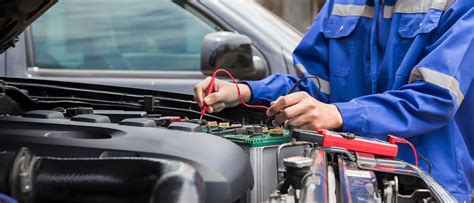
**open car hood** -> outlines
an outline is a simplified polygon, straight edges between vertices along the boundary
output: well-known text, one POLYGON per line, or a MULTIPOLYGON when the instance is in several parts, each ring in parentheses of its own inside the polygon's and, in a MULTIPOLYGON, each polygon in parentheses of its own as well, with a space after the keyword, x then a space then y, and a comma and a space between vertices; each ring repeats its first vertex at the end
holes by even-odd
POLYGON ((0 54, 10 47, 14 46, 14 44, 17 40, 18 35, 22 33, 26 27, 27 27, 40 16, 57 2, 57 0, 15 0, 11 1, 1 1, 0 4, 0 54))

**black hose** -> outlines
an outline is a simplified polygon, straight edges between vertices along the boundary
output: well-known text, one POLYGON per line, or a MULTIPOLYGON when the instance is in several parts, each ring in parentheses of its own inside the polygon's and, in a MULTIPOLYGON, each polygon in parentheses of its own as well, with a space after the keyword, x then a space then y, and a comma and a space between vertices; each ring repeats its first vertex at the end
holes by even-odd
POLYGON ((8 85, 4 86, 3 85, 4 90, 6 93, 8 95, 23 103, 30 104, 36 104, 37 102, 30 97, 26 92, 16 87, 8 85))
POLYGON ((11 184, 13 189, 12 196, 22 202, 47 202, 51 203, 60 202, 109 202, 117 203, 140 202, 203 202, 205 192, 202 177, 190 166, 181 162, 156 159, 140 158, 52 158, 34 157, 29 159, 31 164, 23 164, 28 169, 31 183, 29 193, 21 192, 25 189, 21 174, 25 174, 25 172, 14 173, 11 184))
POLYGON ((10 186, 9 182, 10 172, 15 159, 16 153, 12 152, 0 152, 0 194, 3 193, 7 193, 7 191, 10 191, 10 186))

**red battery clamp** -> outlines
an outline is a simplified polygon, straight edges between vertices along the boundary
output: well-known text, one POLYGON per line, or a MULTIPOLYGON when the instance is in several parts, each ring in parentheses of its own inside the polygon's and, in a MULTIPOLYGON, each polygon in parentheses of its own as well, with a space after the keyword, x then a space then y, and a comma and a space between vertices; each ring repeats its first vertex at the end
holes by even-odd
POLYGON ((350 151, 368 153, 380 156, 395 158, 398 152, 398 145, 378 140, 369 139, 358 137, 351 133, 340 133, 327 130, 323 129, 318 129, 315 131, 300 130, 298 129, 292 131, 292 136, 298 140, 302 140, 307 141, 314 142, 324 147, 339 147, 344 148, 350 151))

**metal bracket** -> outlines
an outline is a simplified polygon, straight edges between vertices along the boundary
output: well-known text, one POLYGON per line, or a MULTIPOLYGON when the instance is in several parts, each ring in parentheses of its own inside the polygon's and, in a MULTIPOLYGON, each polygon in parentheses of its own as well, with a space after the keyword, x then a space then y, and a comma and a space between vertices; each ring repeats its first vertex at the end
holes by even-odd
POLYGON ((347 150, 343 148, 337 147, 327 147, 323 149, 325 150, 324 151, 328 153, 332 153, 345 155, 350 161, 356 162, 357 159, 352 153, 347 150))
POLYGON ((12 185, 12 197, 16 199, 20 202, 29 202, 32 190, 33 190, 32 186, 33 168, 35 164, 38 159, 32 154, 28 148, 22 148, 17 154, 14 162, 12 170, 10 176, 10 182, 12 185))
MULTIPOLYGON (((294 146, 308 146, 311 148, 315 147, 314 146, 314 143, 303 141, 296 141, 296 140, 292 138, 290 142, 279 145, 277 149, 276 159, 277 165, 277 181, 278 183, 281 182, 280 174, 282 174, 286 172, 285 168, 280 167, 281 151, 285 148, 291 147, 294 146)), ((307 152, 305 149, 305 153, 307 152)))

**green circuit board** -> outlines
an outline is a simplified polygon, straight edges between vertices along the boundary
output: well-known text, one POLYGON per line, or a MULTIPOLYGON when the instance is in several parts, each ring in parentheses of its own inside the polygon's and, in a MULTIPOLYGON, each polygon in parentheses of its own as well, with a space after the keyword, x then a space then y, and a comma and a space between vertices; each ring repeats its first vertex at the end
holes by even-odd
POLYGON ((279 145, 290 141, 289 131, 284 129, 278 128, 269 128, 259 125, 250 125, 242 126, 239 124, 230 124, 225 122, 221 123, 213 122, 207 122, 207 124, 202 126, 202 132, 213 134, 229 140, 237 144, 242 146, 253 147, 258 147, 275 145, 279 145))
POLYGON ((282 136, 273 136, 268 133, 265 133, 261 135, 257 135, 255 136, 239 134, 235 135, 236 134, 231 134, 223 135, 222 137, 227 139, 237 144, 250 147, 260 147, 264 146, 277 145, 289 142, 290 140, 290 136, 289 138, 288 132, 282 136))

